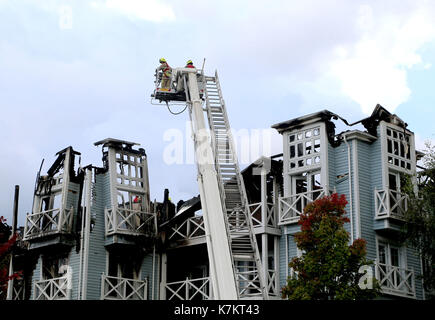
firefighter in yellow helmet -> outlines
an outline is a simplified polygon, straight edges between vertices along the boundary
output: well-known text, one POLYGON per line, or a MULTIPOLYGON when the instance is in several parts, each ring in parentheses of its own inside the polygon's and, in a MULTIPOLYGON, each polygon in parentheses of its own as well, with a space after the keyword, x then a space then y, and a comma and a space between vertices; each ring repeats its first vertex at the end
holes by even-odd
POLYGON ((170 81, 172 74, 172 69, 169 65, 164 58, 159 59, 160 65, 156 70, 157 72, 162 71, 162 79, 161 88, 164 89, 170 89, 170 81))
POLYGON ((189 68, 195 68, 193 64, 192 60, 188 60, 186 63, 186 66, 184 67, 189 68))

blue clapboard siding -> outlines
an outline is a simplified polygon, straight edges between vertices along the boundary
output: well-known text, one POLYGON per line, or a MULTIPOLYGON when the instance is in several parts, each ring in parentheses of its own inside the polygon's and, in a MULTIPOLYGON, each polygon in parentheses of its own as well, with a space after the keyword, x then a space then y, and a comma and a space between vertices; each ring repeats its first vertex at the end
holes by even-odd
POLYGON ((413 248, 407 247, 407 254, 406 258, 407 262, 407 268, 413 270, 414 270, 415 276, 415 280, 416 298, 418 299, 422 299, 424 298, 423 293, 423 285, 422 280, 418 278, 420 277, 422 273, 421 264, 421 260, 419 256, 417 251, 413 248))
MULTIPOLYGON (((74 300, 78 298, 80 265, 80 254, 76 252, 75 246, 71 248, 69 255, 68 262, 72 275, 71 279, 72 281, 71 296, 70 298, 74 300)), ((80 185, 76 183, 70 182, 67 189, 66 197, 66 209, 73 207, 74 213, 73 229, 71 230, 76 230, 76 225, 78 222, 77 216, 79 207, 79 199, 80 185)))
POLYGON ((286 279, 288 264, 287 266, 286 255, 286 251, 285 253, 286 247, 286 243, 287 235, 283 233, 279 240, 279 285, 281 289, 286 283, 286 279))
POLYGON ((380 141, 379 139, 371 144, 361 141, 357 141, 358 159, 359 190, 360 206, 360 223, 361 237, 367 241, 367 258, 374 261, 376 257, 376 243, 375 234, 373 230, 373 225, 375 209, 374 198, 374 190, 376 186, 379 189, 382 182, 381 175, 382 173, 381 160, 380 141))
POLYGON ((94 186, 95 194, 95 198, 92 204, 91 214, 94 219, 94 227, 90 233, 88 259, 88 270, 87 293, 87 299, 91 299, 96 300, 101 298, 101 277, 103 273, 106 273, 106 250, 104 245, 105 243, 105 230, 104 209, 111 207, 110 188, 110 183, 109 172, 101 174, 96 174, 96 180, 94 186))
POLYGON ((329 170, 328 175, 328 179, 327 183, 330 190, 333 190, 335 186, 337 173, 336 175, 335 160, 335 149, 328 143, 327 147, 328 157, 328 164, 329 170))
POLYGON ((30 298, 32 301, 35 297, 35 283, 41 280, 42 261, 42 259, 41 255, 39 255, 35 269, 34 268, 31 280, 31 293, 30 298))
POLYGON ((145 256, 142 264, 141 273, 141 278, 142 280, 146 279, 148 283, 148 288, 147 299, 150 300, 152 299, 157 300, 159 299, 158 294, 159 279, 158 268, 158 254, 155 255, 154 260, 154 276, 153 273, 153 256, 152 252, 145 256), (154 295, 153 297, 152 290, 154 286, 154 295), (154 285, 153 282, 153 276, 154 278, 154 285))
MULTIPOLYGON (((338 194, 344 194, 348 202, 347 206, 345 208, 347 215, 351 215, 350 208, 349 179, 348 156, 348 148, 346 144, 342 142, 338 147, 334 148, 334 161, 333 165, 329 164, 330 170, 329 175, 331 179, 331 168, 335 168, 333 169, 334 175, 335 182, 333 186, 338 194), (337 176, 344 176, 341 178, 337 178, 337 176)), ((348 222, 345 226, 346 231, 350 232, 350 225, 348 222)), ((350 152, 352 157, 352 144, 353 143, 349 142, 350 152)), ((352 169, 352 174, 351 178, 354 179, 352 169)), ((351 166, 353 161, 351 160, 351 166)))
POLYGON ((294 257, 297 257, 297 246, 295 241, 293 235, 288 233, 286 230, 280 239, 280 258, 279 256, 280 268, 279 272, 280 274, 280 287, 286 286, 286 274, 290 275, 290 271, 286 271, 289 269, 288 264, 294 257), (286 242, 287 240, 288 252, 288 263, 286 260, 286 242))

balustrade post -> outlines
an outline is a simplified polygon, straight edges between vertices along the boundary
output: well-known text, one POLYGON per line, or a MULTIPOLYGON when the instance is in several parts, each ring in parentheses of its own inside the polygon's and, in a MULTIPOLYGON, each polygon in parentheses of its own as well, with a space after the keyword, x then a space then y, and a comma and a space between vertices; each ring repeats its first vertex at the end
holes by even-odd
MULTIPOLYGON (((60 208, 59 209, 59 216, 57 224, 58 224, 57 227, 57 231, 61 232, 62 231, 63 215, 65 209, 62 207, 60 208)), ((54 212, 53 210, 53 216, 54 214, 55 210, 54 212)), ((52 223, 51 221, 50 223, 52 223)))
POLYGON ((191 218, 189 218, 188 220, 187 218, 186 227, 186 238, 188 239, 190 238, 191 224, 191 218))
POLYGON ((105 293, 104 295, 105 289, 104 291, 105 283, 105 277, 104 273, 102 273, 101 282, 100 294, 100 298, 102 301, 105 297, 105 293))
POLYGON ((185 284, 185 299, 188 300, 189 300, 189 279, 187 276, 185 284))

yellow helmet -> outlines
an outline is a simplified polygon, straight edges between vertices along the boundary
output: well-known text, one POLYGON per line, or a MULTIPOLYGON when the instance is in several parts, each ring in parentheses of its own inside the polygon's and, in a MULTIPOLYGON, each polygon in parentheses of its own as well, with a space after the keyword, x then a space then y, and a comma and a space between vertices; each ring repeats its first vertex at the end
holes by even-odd
POLYGON ((188 60, 186 63, 186 65, 193 64, 192 60, 188 60))
POLYGON ((166 60, 164 58, 160 58, 159 62, 162 63, 166 62, 166 60))

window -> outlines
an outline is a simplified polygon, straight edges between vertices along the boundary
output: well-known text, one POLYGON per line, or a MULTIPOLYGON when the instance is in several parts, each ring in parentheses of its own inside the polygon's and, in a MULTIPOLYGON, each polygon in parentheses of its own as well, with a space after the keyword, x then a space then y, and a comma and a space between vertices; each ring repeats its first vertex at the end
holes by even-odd
POLYGON ((69 260, 67 255, 52 255, 48 256, 44 255, 42 258, 42 279, 45 280, 57 278, 63 276, 66 270, 62 270, 62 266, 67 266, 69 260), (61 270, 64 273, 60 273, 61 270))
POLYGON ((144 205, 144 194, 140 194, 138 193, 120 190, 119 189, 117 190, 118 208, 120 208, 137 211, 143 211, 145 210, 144 205))
POLYGON ((387 140, 387 160, 390 167, 396 168, 400 168, 401 170, 410 171, 412 167, 411 164, 411 150, 410 135, 402 131, 401 131, 388 127, 386 128, 387 140))
POLYGON ((404 267, 405 263, 404 258, 404 254, 402 248, 383 241, 378 241, 378 259, 381 268, 384 268, 384 265, 399 267, 404 267))
POLYGON ((314 127, 316 128, 307 129, 297 132, 289 134, 289 147, 290 169, 295 170, 302 168, 315 166, 320 164, 320 127, 314 127))
POLYGON ((140 188, 144 188, 143 181, 144 176, 143 176, 145 161, 146 161, 144 157, 140 155, 135 155, 118 152, 116 152, 115 159, 116 163, 117 183, 121 185, 125 185, 131 187, 140 188))

